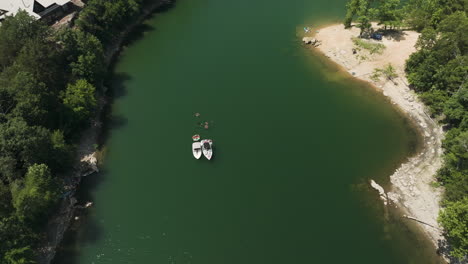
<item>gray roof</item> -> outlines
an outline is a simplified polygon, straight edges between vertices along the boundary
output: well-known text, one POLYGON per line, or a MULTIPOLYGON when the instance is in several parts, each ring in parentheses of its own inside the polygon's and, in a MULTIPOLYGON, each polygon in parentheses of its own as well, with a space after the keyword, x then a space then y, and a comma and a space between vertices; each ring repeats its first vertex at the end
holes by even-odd
POLYGON ((56 4, 61 6, 71 1, 69 0, 0 0, 0 10, 6 11, 6 13, 0 16, 0 20, 6 16, 11 15, 15 15, 18 11, 23 10, 27 11, 31 15, 38 19, 41 17, 33 11, 34 6, 34 2, 40 3, 43 7, 47 8, 55 4, 56 4))

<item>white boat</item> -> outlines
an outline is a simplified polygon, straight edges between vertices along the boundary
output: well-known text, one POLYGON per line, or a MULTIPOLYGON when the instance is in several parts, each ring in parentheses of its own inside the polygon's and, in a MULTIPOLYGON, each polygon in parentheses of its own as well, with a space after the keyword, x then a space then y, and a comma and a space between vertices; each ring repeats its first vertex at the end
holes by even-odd
POLYGON ((193 143, 192 144, 192 150, 193 154, 196 159, 200 159, 200 158, 202 154, 202 150, 201 143, 199 142, 195 142, 193 143))
POLYGON ((213 153, 212 144, 212 140, 210 139, 205 139, 201 141, 202 151, 204 156, 209 160, 211 160, 213 153))

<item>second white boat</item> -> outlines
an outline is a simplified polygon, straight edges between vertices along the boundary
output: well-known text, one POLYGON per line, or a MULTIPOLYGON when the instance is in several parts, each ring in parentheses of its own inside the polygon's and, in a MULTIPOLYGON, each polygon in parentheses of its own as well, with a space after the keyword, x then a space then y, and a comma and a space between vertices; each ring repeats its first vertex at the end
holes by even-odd
POLYGON ((196 159, 200 159, 200 158, 202 154, 202 147, 200 142, 196 142, 192 143, 192 150, 193 154, 196 159))
POLYGON ((211 160, 213 153, 212 144, 212 140, 210 139, 203 139, 205 140, 201 140, 201 144, 203 155, 209 160, 211 160))

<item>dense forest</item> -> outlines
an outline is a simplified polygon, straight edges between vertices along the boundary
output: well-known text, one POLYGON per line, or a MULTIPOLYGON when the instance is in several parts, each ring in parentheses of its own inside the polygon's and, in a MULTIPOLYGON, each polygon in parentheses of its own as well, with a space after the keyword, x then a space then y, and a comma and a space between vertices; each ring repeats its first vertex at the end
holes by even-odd
POLYGON ((347 6, 347 14, 344 22, 345 26, 350 27, 353 20, 361 30, 361 37, 369 37, 372 32, 371 21, 377 21, 386 28, 396 30, 404 27, 422 32, 416 44, 417 52, 413 53, 407 61, 405 70, 411 88, 418 93, 423 101, 429 108, 433 116, 441 120, 447 132, 443 145, 445 151, 444 156, 444 165, 437 175, 437 183, 444 186, 445 192, 442 204, 443 208, 439 216, 439 220, 452 247, 451 253, 453 257, 462 258, 468 256, 468 101, 468 18, 466 13, 468 2, 463 0, 410 0, 403 5, 399 0, 351 0, 347 6))
POLYGON ((0 264, 36 263, 38 243, 44 235, 44 230, 48 217, 55 208, 65 192, 62 176, 70 170, 75 148, 84 129, 88 127, 91 119, 95 116, 98 95, 107 69, 104 60, 104 51, 120 34, 127 24, 136 18, 147 4, 142 0, 89 0, 77 19, 74 27, 55 30, 30 16, 23 11, 2 21, 0 28, 0 241, 0 264))

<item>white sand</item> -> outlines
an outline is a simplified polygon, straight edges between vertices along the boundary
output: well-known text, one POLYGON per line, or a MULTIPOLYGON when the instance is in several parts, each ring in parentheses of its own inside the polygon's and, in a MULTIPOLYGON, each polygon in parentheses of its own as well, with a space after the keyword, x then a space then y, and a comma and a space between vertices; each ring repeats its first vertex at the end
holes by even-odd
POLYGON ((375 54, 371 55, 365 50, 358 51, 357 55, 363 55, 367 57, 364 61, 357 59, 351 50, 354 46, 351 37, 359 36, 359 28, 344 29, 342 24, 326 26, 313 36, 322 43, 317 49, 333 61, 346 69, 349 73, 362 80, 367 81, 383 92, 384 95, 389 97, 393 103, 410 117, 421 131, 424 138, 424 145, 420 153, 411 158, 397 169, 391 177, 392 186, 390 192, 387 193, 388 197, 394 204, 403 209, 404 213, 428 224, 420 224, 436 247, 439 240, 444 241, 437 220, 440 208, 439 203, 442 192, 441 188, 435 189, 429 185, 434 179, 435 174, 442 164, 442 155, 441 142, 443 135, 442 128, 430 118, 424 105, 413 91, 408 88, 404 72, 405 60, 416 50, 414 46, 420 33, 410 31, 406 31, 398 38, 387 39, 386 37, 380 42, 387 47, 381 55, 375 54), (379 82, 374 82, 369 78, 375 68, 382 68, 389 63, 393 65, 399 76, 395 81, 395 85, 392 81, 386 81, 383 76, 379 82))

